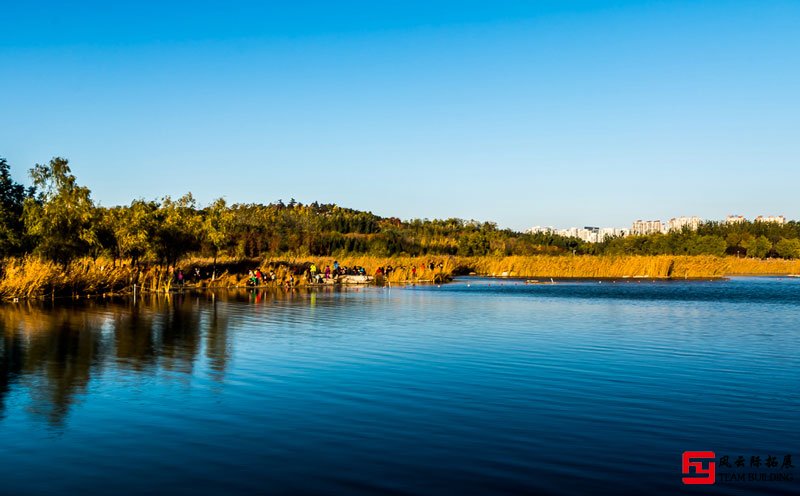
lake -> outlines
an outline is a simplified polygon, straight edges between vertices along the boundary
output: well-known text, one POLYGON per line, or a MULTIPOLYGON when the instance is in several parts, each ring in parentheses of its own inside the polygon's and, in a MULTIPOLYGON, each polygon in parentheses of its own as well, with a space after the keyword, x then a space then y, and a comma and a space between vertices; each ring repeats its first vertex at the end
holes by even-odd
POLYGON ((448 285, 337 290, 193 293, 131 299, 6 304, 0 307, 0 493, 5 494, 667 494, 786 494, 800 490, 798 480, 724 481, 722 472, 800 475, 800 469, 782 467, 788 454, 800 466, 800 280, 787 278, 743 278, 721 281, 588 281, 536 286, 513 280, 462 278, 448 285), (691 450, 716 452, 717 484, 690 486, 681 483, 681 453, 691 450), (740 455, 747 460, 744 469, 734 465, 740 455), (761 467, 750 467, 754 456, 759 456, 761 467), (733 468, 720 466, 725 455, 733 468), (770 456, 780 466, 766 466, 770 456))

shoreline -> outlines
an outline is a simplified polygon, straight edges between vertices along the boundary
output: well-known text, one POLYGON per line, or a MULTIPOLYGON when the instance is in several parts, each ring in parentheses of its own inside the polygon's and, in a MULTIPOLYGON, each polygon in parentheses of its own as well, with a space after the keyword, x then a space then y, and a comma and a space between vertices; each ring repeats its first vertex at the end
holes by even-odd
POLYGON ((336 258, 330 257, 286 256, 261 259, 221 259, 187 258, 176 266, 169 266, 102 259, 81 259, 64 266, 34 258, 3 259, 0 281, 0 299, 5 301, 36 300, 61 298, 102 297, 106 295, 131 295, 135 284, 138 294, 173 292, 179 283, 177 273, 183 271, 185 284, 200 289, 248 289, 249 272, 258 270, 275 277, 257 287, 272 287, 276 289, 339 286, 344 284, 314 283, 309 278, 309 267, 314 263, 321 269, 339 262, 341 266, 362 268, 370 285, 397 284, 443 284, 458 276, 474 275, 499 279, 580 281, 689 280, 716 280, 731 277, 798 277, 800 273, 800 260, 699 256, 568 256, 535 255, 531 256, 481 257, 434 256, 426 257, 381 257, 348 255, 336 258), (382 272, 388 268, 388 276, 382 272))
POLYGON ((701 282, 721 282, 729 280, 733 277, 742 278, 766 277, 779 279, 786 278, 800 279, 800 275, 772 274, 755 274, 709 277, 679 278, 625 277, 564 277, 540 278, 544 280, 527 280, 523 277, 511 276, 493 276, 481 274, 459 275, 446 282, 435 282, 431 280, 402 281, 378 285, 373 282, 361 284, 304 284, 290 288, 272 285, 249 286, 245 285, 227 286, 203 286, 187 285, 182 288, 172 288, 166 291, 137 290, 135 293, 129 289, 123 291, 100 293, 85 293, 70 295, 42 296, 7 299, 0 300, 0 304, 15 304, 35 302, 59 302, 106 299, 118 299, 159 296, 167 298, 178 295, 227 292, 237 292, 270 291, 275 293, 316 292, 322 290, 345 291, 358 291, 362 289, 378 287, 385 288, 399 287, 444 285, 476 278, 480 278, 523 283, 527 285, 551 285, 583 282, 612 283, 701 282))

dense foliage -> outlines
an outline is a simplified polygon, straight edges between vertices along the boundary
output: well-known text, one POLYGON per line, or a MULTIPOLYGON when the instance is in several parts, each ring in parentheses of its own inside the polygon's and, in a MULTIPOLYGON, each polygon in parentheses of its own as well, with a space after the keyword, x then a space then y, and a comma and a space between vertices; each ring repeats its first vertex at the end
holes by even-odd
POLYGON ((134 200, 130 205, 107 208, 94 205, 88 188, 78 184, 65 159, 55 158, 45 165, 37 164, 30 172, 33 186, 27 190, 12 180, 6 160, 0 159, 0 257, 32 254, 63 264, 78 257, 106 255, 113 258, 174 264, 184 255, 258 257, 289 254, 301 256, 325 256, 351 254, 367 254, 376 256, 411 255, 505 256, 546 254, 713 255, 800 258, 800 225, 794 221, 784 225, 746 222, 738 224, 706 223, 699 230, 609 239, 595 244, 551 234, 530 234, 499 228, 493 223, 457 219, 404 221, 328 204, 277 201, 269 204, 227 204, 222 198, 201 209, 190 193, 176 200, 168 197, 156 201, 134 200))

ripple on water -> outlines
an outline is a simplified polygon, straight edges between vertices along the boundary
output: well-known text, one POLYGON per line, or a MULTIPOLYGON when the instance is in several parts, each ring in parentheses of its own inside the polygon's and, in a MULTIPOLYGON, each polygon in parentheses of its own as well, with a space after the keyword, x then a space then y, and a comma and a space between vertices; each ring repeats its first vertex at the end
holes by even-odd
MULTIPOLYGON (((128 302, 87 302, 66 307, 4 306, 0 375, 0 474, 5 490, 16 494, 101 493, 248 494, 270 492, 393 494, 490 493, 647 494, 679 492, 679 455, 686 449, 713 449, 732 454, 787 454, 800 445, 800 391, 795 387, 800 377, 800 281, 763 279, 698 282, 574 283, 537 286, 475 278, 449 285, 351 291, 190 294, 128 302)), ((774 488, 749 484, 740 494, 767 494, 774 488)))

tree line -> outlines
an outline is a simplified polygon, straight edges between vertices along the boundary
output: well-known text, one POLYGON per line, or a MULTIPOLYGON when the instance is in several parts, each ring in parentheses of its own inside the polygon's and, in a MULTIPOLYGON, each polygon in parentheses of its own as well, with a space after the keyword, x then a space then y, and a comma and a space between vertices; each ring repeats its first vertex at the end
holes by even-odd
POLYGON ((0 158, 0 257, 34 255, 64 264, 79 257, 104 257, 170 265, 189 254, 210 257, 262 257, 270 255, 333 256, 340 254, 367 254, 377 256, 410 255, 508 256, 513 255, 559 254, 698 255, 702 254, 765 257, 800 258, 800 225, 794 221, 783 225, 763 223, 705 223, 696 231, 687 230, 665 234, 609 238, 599 243, 586 243, 578 239, 546 233, 525 233, 499 228, 495 223, 458 219, 433 220, 417 219, 407 221, 329 204, 276 201, 268 204, 229 204, 221 198, 202 208, 190 193, 176 199, 166 197, 159 200, 136 199, 126 206, 101 207, 92 200, 89 188, 79 185, 65 158, 56 157, 46 164, 37 164, 29 171, 31 186, 26 188, 12 179, 8 162, 0 158))
POLYGON ((667 255, 710 255, 721 256, 726 255, 742 257, 800 259, 800 223, 793 221, 782 224, 767 222, 746 222, 732 223, 709 221, 701 224, 696 231, 686 228, 682 230, 647 235, 609 238, 593 246, 584 246, 585 252, 598 254, 667 255))

